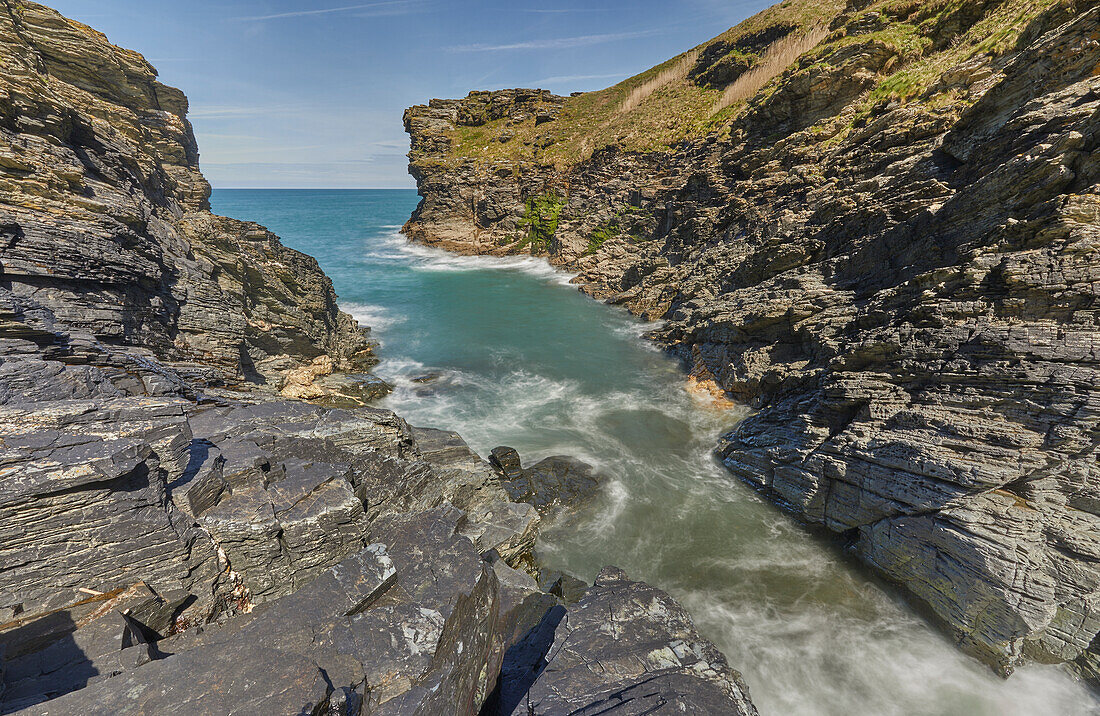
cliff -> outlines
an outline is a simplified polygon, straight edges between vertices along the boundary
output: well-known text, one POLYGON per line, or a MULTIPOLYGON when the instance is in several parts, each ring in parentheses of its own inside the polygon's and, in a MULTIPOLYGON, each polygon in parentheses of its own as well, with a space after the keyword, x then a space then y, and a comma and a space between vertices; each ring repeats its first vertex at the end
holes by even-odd
POLYGON ((106 344, 143 348, 172 363, 192 363, 215 368, 219 379, 280 386, 280 372, 327 354, 338 368, 353 370, 371 365, 371 348, 365 333, 337 307, 331 283, 312 258, 287 248, 262 226, 211 215, 208 200, 210 188, 198 170, 199 157, 182 92, 157 82, 156 72, 139 54, 112 46, 102 34, 34 4, 10 1, 0 5, 0 41, 5 65, 0 80, 0 287, 6 303, 41 306, 74 330, 90 334, 106 344))
POLYGON ((477 94, 407 110, 411 171, 424 198, 405 230, 413 239, 474 253, 535 252, 578 271, 583 290, 663 322, 654 335, 687 361, 695 377, 712 380, 758 410, 719 442, 718 453, 731 472, 808 521, 840 533, 869 566, 902 586, 940 621, 959 645, 1007 674, 1020 663, 1069 663, 1095 679, 1100 661, 1100 422, 1097 242, 1100 238, 1098 138, 1100 102, 1100 11, 1093 2, 958 1, 901 3, 853 0, 840 3, 782 3, 688 53, 607 90, 562 99, 529 89, 477 94))
POLYGON ((543 503, 561 500, 562 475, 540 486, 539 465, 502 474, 471 451, 456 433, 412 427, 392 412, 362 406, 379 388, 363 370, 374 362, 367 334, 338 309, 331 283, 312 258, 286 248, 264 227, 211 215, 183 94, 156 81, 156 73, 140 55, 112 46, 101 34, 32 2, 0 0, 0 713, 30 714, 463 714, 592 712, 621 697, 647 711, 756 714, 742 680, 670 597, 609 567, 591 587, 540 571, 532 553, 543 503))

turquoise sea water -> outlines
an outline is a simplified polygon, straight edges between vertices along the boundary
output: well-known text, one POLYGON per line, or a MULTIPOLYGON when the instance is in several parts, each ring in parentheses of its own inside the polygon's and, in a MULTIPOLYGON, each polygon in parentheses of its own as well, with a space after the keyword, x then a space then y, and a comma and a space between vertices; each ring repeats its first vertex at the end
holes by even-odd
POLYGON ((517 447, 526 463, 553 454, 571 454, 595 464, 606 477, 599 499, 545 532, 539 550, 543 561, 591 580, 602 565, 613 564, 672 593, 688 608, 703 633, 715 642, 743 674, 762 714, 1095 714, 1098 702, 1065 672, 1055 667, 1029 666, 1005 682, 977 662, 959 653, 942 635, 919 618, 892 589, 870 578, 830 541, 816 537, 743 484, 731 479, 709 455, 717 436, 734 425, 744 412, 718 409, 687 394, 680 366, 640 338, 649 325, 580 294, 565 275, 538 259, 461 257, 406 243, 397 231, 418 202, 414 191, 217 190, 212 199, 215 212, 268 225, 288 245, 315 256, 333 280, 343 308, 373 329, 383 361, 375 371, 398 387, 383 403, 417 425, 458 430, 482 456, 499 444, 517 447))

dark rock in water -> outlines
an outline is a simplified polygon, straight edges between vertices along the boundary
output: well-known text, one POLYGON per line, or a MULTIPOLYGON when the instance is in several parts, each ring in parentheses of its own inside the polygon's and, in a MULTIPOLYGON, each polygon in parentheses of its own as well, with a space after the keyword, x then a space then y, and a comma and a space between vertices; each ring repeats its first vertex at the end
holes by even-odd
POLYGON ((523 471, 520 457, 517 451, 513 448, 501 446, 491 450, 489 461, 502 475, 507 480, 514 480, 522 477, 523 471))
POLYGON ((623 572, 610 566, 601 571, 592 588, 574 605, 552 609, 534 629, 506 655, 496 702, 490 703, 483 713, 520 715, 621 713, 626 714, 677 714, 682 713, 756 715, 747 687, 714 646, 699 636, 688 614, 666 594, 646 584, 629 580, 623 572))
POLYGON ((522 468, 518 452, 508 447, 496 447, 491 452, 490 461, 504 479, 503 486, 513 500, 534 505, 540 513, 546 513, 559 506, 573 505, 593 495, 598 487, 599 481, 589 464, 568 456, 554 456, 546 458, 527 468, 522 468))
MULTIPOLYGON (((530 503, 541 509, 546 509, 555 504, 572 504, 592 496, 600 484, 590 464, 568 456, 553 456, 544 459, 526 469, 527 484, 522 487, 522 492, 509 491, 513 498, 530 503)), ((521 485, 513 483, 513 487, 520 489, 521 485)))
POLYGON ((425 384, 437 382, 439 380, 444 376, 442 372, 435 371, 415 376, 411 378, 411 382, 419 384, 425 384))

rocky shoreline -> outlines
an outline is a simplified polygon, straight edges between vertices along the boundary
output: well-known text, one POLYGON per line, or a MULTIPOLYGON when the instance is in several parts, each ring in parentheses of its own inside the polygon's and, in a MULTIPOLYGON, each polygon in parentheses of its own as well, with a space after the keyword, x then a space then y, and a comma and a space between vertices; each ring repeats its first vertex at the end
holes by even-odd
POLYGON ((407 109, 411 172, 424 199, 404 230, 415 241, 469 253, 537 253, 576 272, 583 291, 663 323, 653 336, 687 362, 694 380, 716 382, 732 397, 759 410, 722 439, 716 451, 731 472, 806 519, 845 537, 868 566, 901 586, 965 649, 1006 675, 1025 662, 1064 663, 1095 683, 1100 679, 1100 441, 1100 354, 1095 249, 1100 233, 1097 150, 1100 8, 1093 2, 898 4, 855 0, 821 4, 808 20, 796 6, 778 5, 683 56, 608 90, 564 99, 536 89, 481 92, 407 109), (683 96, 716 101, 786 36, 820 37, 813 49, 785 64, 750 98, 710 117, 694 135, 665 130, 687 108, 683 96), (646 135, 672 137, 664 147, 637 149, 646 135))
POLYGON ((287 248, 262 226, 212 215, 183 94, 156 81, 156 71, 138 54, 110 45, 100 33, 31 2, 0 0, 0 425, 0 713, 186 713, 435 714, 756 712, 740 677, 669 596, 607 567, 592 586, 538 568, 532 555, 541 514, 592 489, 596 481, 583 464, 556 457, 524 469, 514 451, 495 450, 496 468, 476 455, 456 433, 412 427, 392 412, 363 406, 386 388, 366 372, 375 360, 368 332, 339 310, 331 283, 312 258, 287 248))

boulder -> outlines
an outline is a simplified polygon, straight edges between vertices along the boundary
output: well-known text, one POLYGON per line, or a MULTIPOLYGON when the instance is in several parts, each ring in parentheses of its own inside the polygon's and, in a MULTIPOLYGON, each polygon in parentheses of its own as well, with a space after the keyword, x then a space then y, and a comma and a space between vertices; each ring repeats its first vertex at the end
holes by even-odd
POLYGON ((486 708, 489 713, 510 714, 670 714, 691 713, 756 715, 745 684, 717 649, 698 634, 688 614, 669 595, 643 583, 631 581, 621 570, 610 567, 603 569, 590 590, 578 602, 567 607, 554 607, 506 656, 497 700, 486 708))
POLYGON ((540 513, 547 514, 557 507, 574 505, 593 495, 599 486, 599 479, 594 473, 591 465, 568 456, 554 456, 546 458, 527 468, 522 467, 518 453, 510 447, 496 447, 491 453, 490 461, 503 479, 503 486, 512 500, 532 504, 540 513))

